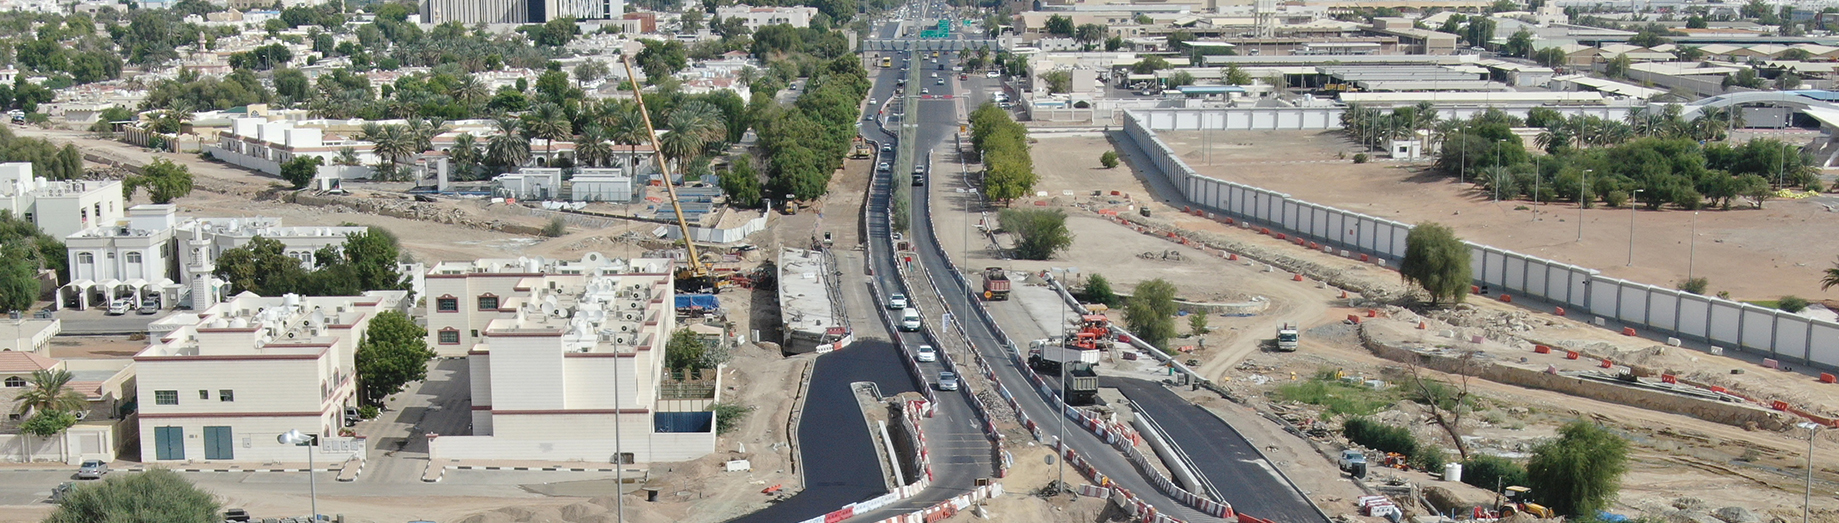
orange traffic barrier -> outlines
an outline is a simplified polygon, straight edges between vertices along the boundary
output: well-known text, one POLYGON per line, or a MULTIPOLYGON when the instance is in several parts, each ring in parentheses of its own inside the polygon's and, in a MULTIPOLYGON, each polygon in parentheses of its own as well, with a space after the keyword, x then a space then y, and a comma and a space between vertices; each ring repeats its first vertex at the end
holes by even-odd
POLYGON ((1273 236, 1277 239, 1282 240, 1283 240, 1287 239, 1287 235, 1283 233, 1278 233, 1273 236))
POLYGON ((1820 377, 1820 382, 1825 383, 1831 384, 1839 382, 1839 377, 1837 377, 1831 373, 1822 373, 1820 377))
POLYGON ((1512 299, 1510 295, 1504 294, 1499 295, 1499 300, 1506 303, 1511 303, 1512 299))
POLYGON ((1270 233, 1270 229, 1268 228, 1260 228, 1260 234, 1269 235, 1270 233))
POLYGON ((1789 405, 1783 401, 1773 401, 1771 406, 1774 410, 1781 411, 1786 411, 1789 409, 1789 405))
POLYGON ((1471 293, 1474 294, 1479 294, 1480 292, 1480 287, 1477 285, 1472 285, 1471 288, 1471 293))
POLYGON ((1716 385, 1710 387, 1710 390, 1715 393, 1723 393, 1727 392, 1727 389, 1721 386, 1714 386, 1716 385))
POLYGON ((1565 316, 1566 314, 1564 307, 1555 307, 1555 314, 1559 316, 1565 316))
POLYGON ((1379 316, 1377 310, 1372 309, 1368 309, 1366 315, 1370 318, 1375 318, 1379 316))
POLYGON ((1366 262, 1370 261, 1369 256, 1366 254, 1361 254, 1360 253, 1359 258, 1361 262, 1366 262))
POLYGON ((1233 218, 1225 218, 1226 224, 1231 225, 1236 225, 1236 220, 1233 218))
POLYGON ((1663 383, 1673 384, 1677 384, 1677 377, 1674 375, 1668 374, 1664 374, 1661 376, 1663 383))
POLYGON ((1579 353, 1575 351, 1571 351, 1567 350, 1566 353, 1566 358, 1570 360, 1576 360, 1580 357, 1579 353))
POLYGON ((1297 274, 1293 275, 1293 281, 1304 281, 1304 277, 1300 274, 1297 274))
POLYGON ((1348 294, 1345 290, 1341 290, 1340 293, 1339 297, 1342 299, 1346 299, 1350 296, 1348 294))
POLYGON ((1418 327, 1416 327, 1420 330, 1424 330, 1427 329, 1427 323, 1425 322, 1419 322, 1418 327))
POLYGON ((1347 316, 1348 321, 1355 324, 1359 324, 1361 320, 1360 320, 1359 316, 1351 314, 1347 316))
POLYGON ((772 486, 762 490, 762 494, 770 494, 775 493, 783 489, 783 484, 776 484, 772 486))
POLYGON ((1630 327, 1625 327, 1622 332, 1626 336, 1636 336, 1636 332, 1634 328, 1630 327))
POLYGON ((1232 261, 1236 261, 1240 258, 1235 254, 1229 254, 1228 256, 1228 260, 1232 261))
POLYGON ((1601 368, 1606 368, 1604 369, 1612 368, 1614 364, 1611 360, 1607 359, 1602 359, 1600 363, 1601 368))
POLYGON ((1551 347, 1544 345, 1536 345, 1534 351, 1535 353, 1542 354, 1548 354, 1552 351, 1551 347))

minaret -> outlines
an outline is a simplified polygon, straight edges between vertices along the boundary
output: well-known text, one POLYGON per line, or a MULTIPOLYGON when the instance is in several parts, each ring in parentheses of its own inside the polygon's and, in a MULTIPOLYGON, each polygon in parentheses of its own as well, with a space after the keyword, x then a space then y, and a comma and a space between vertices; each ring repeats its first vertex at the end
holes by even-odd
POLYGON ((215 267, 210 258, 210 243, 200 235, 192 238, 188 241, 189 248, 196 253, 186 269, 191 280, 192 296, 192 310, 204 310, 215 304, 218 300, 215 294, 215 287, 212 283, 215 267))

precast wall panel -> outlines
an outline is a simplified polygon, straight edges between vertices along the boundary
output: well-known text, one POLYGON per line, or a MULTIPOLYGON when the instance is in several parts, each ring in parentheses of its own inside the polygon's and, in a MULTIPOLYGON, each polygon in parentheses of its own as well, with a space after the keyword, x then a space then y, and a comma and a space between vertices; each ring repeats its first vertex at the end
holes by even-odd
POLYGON ((1617 308, 1620 300, 1619 280, 1599 276, 1589 280, 1589 291, 1592 298, 1588 304, 1590 312, 1597 316, 1608 318, 1618 318, 1617 308))
POLYGON ((1393 226, 1389 239, 1391 240, 1387 250, 1381 251, 1389 253, 1394 259, 1402 259, 1406 251, 1407 244, 1406 240, 1410 230, 1409 226, 1393 222, 1393 226))
POLYGON ((1719 300, 1711 302, 1710 326, 1708 338, 1712 343, 1731 346, 1739 342, 1739 307, 1734 303, 1719 300))
POLYGON ((1175 119, 1175 128, 1181 130, 1196 130, 1200 129, 1200 113, 1178 112, 1175 119))
POLYGON ((1505 279, 1506 254, 1494 249, 1485 247, 1480 249, 1483 255, 1482 275, 1482 281, 1492 286, 1500 287, 1503 292, 1506 288, 1505 279))
POLYGON ((1275 129, 1277 125, 1277 121, 1274 113, 1265 111, 1260 111, 1252 113, 1252 129, 1275 129))
POLYGON ((1333 237, 1328 233, 1332 230, 1329 224, 1329 217, 1332 213, 1330 209, 1317 205, 1310 205, 1311 221, 1311 234, 1325 239, 1333 237))
POLYGON ((1687 294, 1683 294, 1678 301, 1678 310, 1679 326, 1674 330, 1681 335, 1703 339, 1707 337, 1708 317, 1711 303, 1709 299, 1701 296, 1687 294))
POLYGON ((1647 286, 1625 281, 1619 283, 1618 288, 1619 298, 1616 318, 1626 322, 1641 324, 1646 322, 1647 293, 1647 286))
POLYGON ((1825 363, 1829 365, 1833 362, 1839 362, 1839 325, 1832 322, 1818 320, 1811 322, 1812 326, 1810 336, 1808 360, 1825 363))
POLYGON ((1251 115, 1248 113, 1235 111, 1227 114, 1227 125, 1229 129, 1249 129, 1251 126, 1251 115))
POLYGON ((1517 255, 1510 254, 1506 256, 1505 276, 1502 286, 1507 290, 1511 290, 1519 294, 1527 295, 1526 281, 1527 263, 1525 259, 1517 255))
POLYGON ((1792 314, 1782 314, 1777 316, 1773 344, 1775 354, 1779 356, 1805 360, 1807 351, 1807 337, 1808 329, 1811 319, 1792 314))
POLYGON ((1741 346, 1768 350, 1772 343, 1774 316, 1779 311, 1746 305, 1743 308, 1741 332, 1741 346))
POLYGON ((1549 291, 1547 284, 1549 274, 1555 269, 1548 264, 1528 262, 1525 277, 1525 288, 1522 292, 1530 296, 1549 300, 1553 300, 1553 296, 1549 291))
POLYGON ((1595 280, 1595 274, 1580 272, 1573 272, 1571 276, 1569 293, 1566 301, 1586 310, 1595 310, 1594 297, 1590 290, 1591 282, 1595 280))
POLYGON ((1680 300, 1681 291, 1655 288, 1651 288, 1649 292, 1650 302, 1647 317, 1649 325, 1659 330, 1671 332, 1676 330, 1676 316, 1677 306, 1680 300))

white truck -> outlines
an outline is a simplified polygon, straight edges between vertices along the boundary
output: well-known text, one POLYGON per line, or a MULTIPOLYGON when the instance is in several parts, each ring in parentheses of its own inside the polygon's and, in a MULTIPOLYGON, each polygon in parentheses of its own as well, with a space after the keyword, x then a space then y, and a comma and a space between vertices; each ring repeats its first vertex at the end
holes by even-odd
POLYGON ((1034 340, 1030 343, 1031 353, 1028 359, 1031 365, 1041 372, 1056 373, 1060 365, 1075 362, 1090 364, 1098 364, 1102 351, 1095 348, 1078 347, 1075 343, 1072 347, 1056 338, 1034 340))
POLYGON ((1274 339, 1276 350, 1286 352, 1293 352, 1297 350, 1299 338, 1299 330, 1295 324, 1286 323, 1277 328, 1276 338, 1274 339))

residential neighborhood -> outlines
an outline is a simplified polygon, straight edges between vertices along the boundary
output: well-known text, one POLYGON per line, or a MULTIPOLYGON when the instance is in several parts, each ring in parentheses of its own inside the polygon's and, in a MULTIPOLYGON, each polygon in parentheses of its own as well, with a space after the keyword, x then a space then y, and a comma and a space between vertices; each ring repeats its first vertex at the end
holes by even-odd
POLYGON ((1112 521, 1152 523, 1839 522, 1839 297, 1839 247, 1825 232, 1839 222, 1839 3, 1823 0, 1609 2, 1565 0, 1049 0, 1043 1, 233 0, 13 2, 0 13, 0 402, 0 523, 121 521, 442 523, 1112 521))

